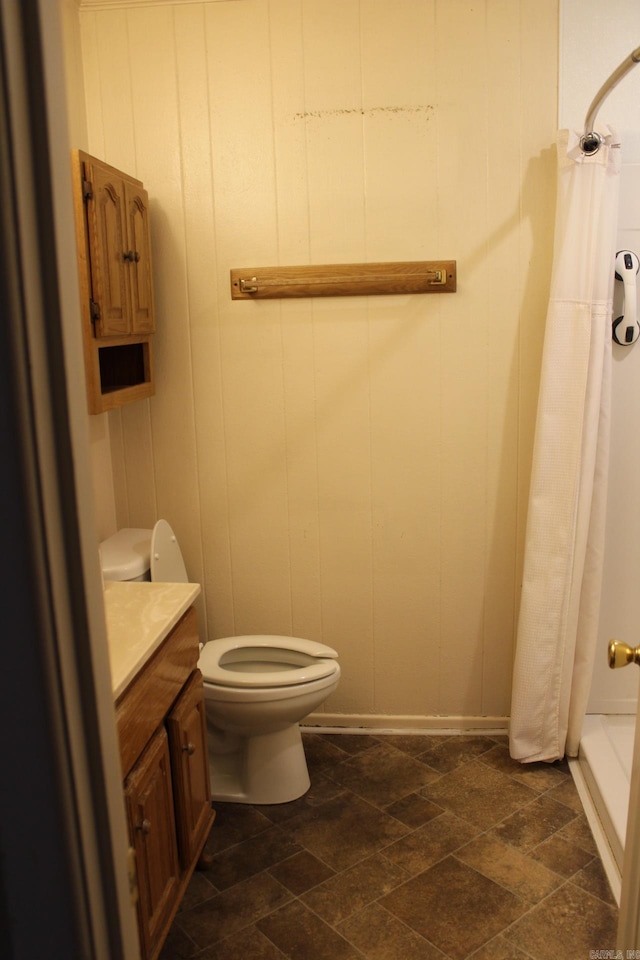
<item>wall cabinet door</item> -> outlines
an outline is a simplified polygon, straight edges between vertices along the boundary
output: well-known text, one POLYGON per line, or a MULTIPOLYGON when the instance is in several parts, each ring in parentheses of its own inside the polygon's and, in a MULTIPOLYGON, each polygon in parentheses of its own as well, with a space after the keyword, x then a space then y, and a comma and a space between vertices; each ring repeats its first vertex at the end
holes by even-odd
POLYGON ((86 194, 92 300, 94 304, 94 329, 96 337, 109 337, 153 333, 155 328, 152 277, 148 194, 139 182, 90 157, 85 160, 85 182, 90 185, 86 194))
POLYGON ((165 934, 167 925, 176 905, 181 873, 178 861, 168 736, 163 728, 154 737, 125 782, 125 797, 131 840, 136 853, 137 872, 139 892, 138 909, 142 954, 146 957, 151 956, 159 937, 165 934))
POLYGON ((125 181, 125 189, 128 247, 126 253, 128 258, 127 265, 130 287, 131 332, 135 334, 152 334, 155 328, 152 275, 151 270, 151 261, 148 194, 141 186, 125 181))
POLYGON ((173 764, 173 777, 180 858, 182 866, 186 868, 199 853, 213 821, 214 813, 211 806, 205 714, 201 672, 195 671, 167 718, 167 727, 173 764))
POLYGON ((129 264, 125 258, 127 245, 126 228, 124 182, 108 168, 96 163, 88 164, 84 174, 90 181, 92 189, 87 198, 88 233, 91 270, 91 298, 93 303, 95 335, 102 337, 127 335, 130 331, 130 302, 128 268, 129 264))

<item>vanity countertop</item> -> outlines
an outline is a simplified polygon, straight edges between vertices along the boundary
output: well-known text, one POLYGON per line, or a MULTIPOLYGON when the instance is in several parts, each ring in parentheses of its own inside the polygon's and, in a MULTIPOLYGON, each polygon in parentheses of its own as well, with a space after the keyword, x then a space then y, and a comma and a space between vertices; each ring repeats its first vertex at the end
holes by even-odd
POLYGON ((113 696, 117 699, 150 656, 159 646, 194 601, 200 592, 200 585, 192 583, 121 582, 107 581, 104 586, 104 596, 109 654, 111 668, 113 696))

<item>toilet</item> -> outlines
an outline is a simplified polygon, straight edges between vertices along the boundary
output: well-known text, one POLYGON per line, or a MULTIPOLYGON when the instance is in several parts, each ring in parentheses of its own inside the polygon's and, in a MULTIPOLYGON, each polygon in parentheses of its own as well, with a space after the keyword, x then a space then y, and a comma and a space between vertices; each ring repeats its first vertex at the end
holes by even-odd
MULTIPOLYGON (((297 799, 309 789, 310 783, 299 723, 306 716, 318 708, 336 688, 340 678, 340 668, 335 650, 323 644, 301 638, 273 635, 248 635, 211 640, 202 648, 198 665, 203 676, 212 800, 254 804, 278 804, 297 799)), ((153 529, 128 528, 121 530, 100 544, 100 560, 104 580, 149 580, 157 582, 189 582, 177 538, 167 521, 159 520, 153 529)))

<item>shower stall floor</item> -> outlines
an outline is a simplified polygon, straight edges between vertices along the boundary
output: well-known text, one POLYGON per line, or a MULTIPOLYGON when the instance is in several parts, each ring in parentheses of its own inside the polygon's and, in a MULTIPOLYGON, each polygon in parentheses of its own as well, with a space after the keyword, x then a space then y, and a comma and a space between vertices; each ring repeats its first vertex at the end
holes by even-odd
POLYGON ((587 715, 584 723, 579 754, 579 767, 614 860, 617 873, 621 875, 628 813, 629 794, 635 731, 635 715, 587 715))

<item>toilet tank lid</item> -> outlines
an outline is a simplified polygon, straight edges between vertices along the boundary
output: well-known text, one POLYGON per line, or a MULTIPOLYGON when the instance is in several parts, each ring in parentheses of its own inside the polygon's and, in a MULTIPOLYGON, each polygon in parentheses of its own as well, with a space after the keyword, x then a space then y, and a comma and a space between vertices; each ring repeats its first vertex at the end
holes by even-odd
POLYGON ((100 543, 100 561, 104 579, 119 581, 133 580, 150 570, 150 554, 151 530, 136 528, 124 528, 100 543))

